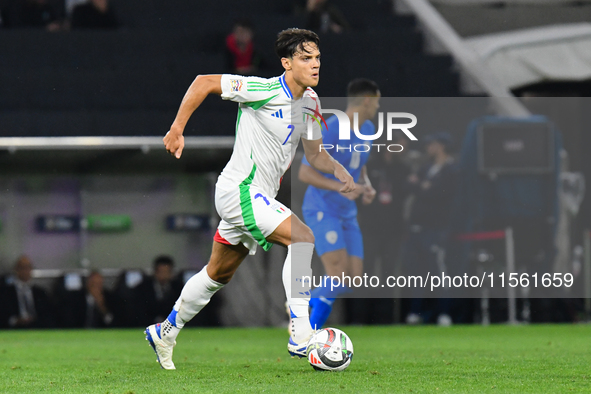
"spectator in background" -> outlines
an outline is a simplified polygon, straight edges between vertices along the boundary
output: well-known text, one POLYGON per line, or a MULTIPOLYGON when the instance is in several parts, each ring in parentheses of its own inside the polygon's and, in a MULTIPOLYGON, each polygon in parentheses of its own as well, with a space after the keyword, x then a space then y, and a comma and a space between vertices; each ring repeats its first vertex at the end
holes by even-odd
POLYGON ((101 273, 97 271, 92 271, 86 279, 85 292, 72 292, 64 301, 62 306, 64 314, 63 326, 67 327, 90 328, 96 328, 113 327, 118 325, 119 316, 118 309, 120 304, 117 298, 109 291, 104 288, 104 279, 101 273))
POLYGON ((307 20, 306 23, 306 28, 321 33, 334 33, 338 34, 349 29, 350 27, 348 22, 339 9, 329 0, 307 0, 306 9, 307 20))
MULTIPOLYGON (((372 185, 376 191, 376 197, 373 204, 359 206, 360 224, 364 238, 364 248, 366 252, 366 268, 369 275, 376 275, 385 280, 389 275, 400 275, 400 258, 402 246, 406 235, 407 227, 403 213, 409 193, 406 183, 411 171, 407 151, 409 139, 401 131, 395 132, 392 143, 400 146, 395 149, 400 151, 393 151, 383 148, 378 151, 374 150, 367 163, 367 172, 372 185)), ((348 324, 388 324, 392 323, 393 312, 398 311, 393 298, 383 299, 361 299, 349 298, 347 302, 347 312, 351 312, 351 318, 347 319, 348 324)), ((397 323, 400 315, 396 313, 395 318, 397 323)))
POLYGON ((104 277, 97 271, 92 271, 88 277, 86 283, 86 291, 87 289, 86 300, 85 327, 87 328, 104 327, 113 326, 115 318, 114 311, 116 307, 116 300, 110 295, 112 294, 104 289, 104 277))
POLYGON ((252 25, 250 21, 246 19, 240 19, 235 22, 231 33, 226 37, 225 48, 227 67, 230 72, 241 75, 249 75, 257 72, 263 66, 262 62, 262 58, 255 48, 254 39, 254 33, 252 25))
POLYGON ((14 269, 15 276, 12 282, 3 289, 2 300, 2 319, 1 326, 12 328, 46 328, 52 326, 51 321, 52 313, 48 295, 43 289, 31 283, 32 273, 32 262, 27 256, 23 255, 18 258, 15 264, 14 269))
POLYGON ((360 208, 362 226, 368 234, 374 234, 367 239, 366 243, 373 245, 368 248, 368 255, 372 258, 381 258, 381 270, 384 277, 394 274, 394 267, 398 260, 399 251, 407 230, 403 214, 406 201, 409 195, 409 191, 405 184, 411 174, 411 167, 408 162, 407 151, 409 139, 401 132, 395 133, 392 143, 399 145, 399 151, 391 151, 384 148, 374 154, 367 163, 368 175, 372 184, 376 190, 376 200, 374 204, 364 206, 360 208), (387 249, 382 245, 388 245, 387 249))
MULTIPOLYGON (((449 152, 452 144, 452 139, 449 133, 441 131, 430 135, 425 138, 426 146, 426 153, 431 161, 416 174, 409 176, 408 185, 414 197, 414 201, 409 220, 410 230, 404 253, 404 263, 408 275, 424 275, 428 272, 435 273, 441 273, 442 265, 441 261, 445 235, 450 222, 450 214, 455 194, 458 177, 458 168, 449 152)), ((406 318, 407 324, 417 324, 423 321, 429 320, 429 315, 423 315, 422 302, 420 295, 420 289, 415 289, 414 294, 415 298, 411 300, 410 311, 406 318)), ((449 299, 439 299, 437 324, 447 326, 452 324, 450 312, 451 303, 449 299)))
POLYGON ((114 29, 119 27, 119 23, 115 13, 108 0, 90 0, 89 2, 75 6, 73 9, 70 24, 72 29, 114 29))
POLYGON ((162 255, 156 258, 153 263, 154 271, 153 276, 147 279, 143 284, 143 295, 140 299, 146 303, 146 310, 148 314, 145 324, 151 324, 162 321, 167 317, 170 310, 170 305, 174 303, 179 296, 181 291, 181 286, 173 280, 174 261, 171 257, 162 255))
POLYGON ((48 0, 17 0, 12 7, 8 10, 5 24, 8 27, 22 28, 20 27, 40 28, 44 28, 50 31, 57 31, 61 29, 61 24, 59 20, 58 14, 54 7, 50 4, 48 0))

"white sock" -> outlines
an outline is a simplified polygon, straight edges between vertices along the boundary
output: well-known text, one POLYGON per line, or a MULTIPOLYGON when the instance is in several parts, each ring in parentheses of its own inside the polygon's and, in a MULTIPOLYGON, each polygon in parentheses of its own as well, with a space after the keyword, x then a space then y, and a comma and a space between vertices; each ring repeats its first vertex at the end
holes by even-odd
POLYGON ((288 246, 288 252, 283 269, 282 276, 288 304, 291 314, 291 336, 294 342, 299 344, 301 342, 307 340, 313 331, 309 321, 309 312, 308 310, 310 298, 311 284, 309 281, 302 283, 302 277, 307 276, 311 278, 312 273, 311 266, 314 244, 310 243, 301 242, 299 243, 294 243, 288 246))
POLYGON ((162 324, 161 329, 162 339, 170 343, 174 343, 178 334, 183 327, 185 323, 189 321, 202 310, 204 306, 208 304, 212 296, 225 285, 212 280, 207 273, 206 266, 201 271, 189 279, 183 288, 180 296, 176 302, 170 315, 162 324))

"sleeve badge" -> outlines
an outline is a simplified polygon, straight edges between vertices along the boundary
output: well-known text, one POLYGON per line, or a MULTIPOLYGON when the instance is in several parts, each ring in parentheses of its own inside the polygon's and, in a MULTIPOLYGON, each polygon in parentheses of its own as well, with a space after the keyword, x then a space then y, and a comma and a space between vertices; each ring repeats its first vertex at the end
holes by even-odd
POLYGON ((242 91, 243 83, 242 79, 231 79, 230 81, 231 87, 231 91, 236 92, 242 91))

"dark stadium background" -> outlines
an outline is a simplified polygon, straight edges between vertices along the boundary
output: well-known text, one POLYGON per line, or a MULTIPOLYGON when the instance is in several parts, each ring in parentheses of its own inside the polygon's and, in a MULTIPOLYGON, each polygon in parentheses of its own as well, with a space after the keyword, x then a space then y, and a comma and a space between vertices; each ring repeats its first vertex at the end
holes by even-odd
MULTIPOLYGON (((260 76, 274 76, 283 72, 272 50, 277 31, 305 24, 305 16, 294 13, 291 2, 270 0, 197 2, 193 1, 123 0, 112 2, 122 27, 113 31, 77 31, 50 33, 39 29, 0 29, 0 137, 162 137, 171 123, 184 93, 196 74, 227 72, 222 51, 225 37, 236 18, 248 17, 253 21, 257 46, 269 66, 260 76)), ((160 150, 139 145, 119 149, 81 148, 26 149, 3 144, 0 148, 0 274, 8 278, 15 260, 22 252, 32 257, 35 281, 51 292, 64 273, 102 269, 110 286, 129 269, 149 274, 153 258, 162 253, 175 257, 179 276, 199 269, 207 262, 212 231, 209 227, 197 232, 167 231, 165 216, 178 213, 213 215, 212 183, 232 152, 229 148, 188 149, 179 163, 160 150), (122 233, 76 232, 61 234, 39 232, 34 225, 40 215, 122 214, 132 216, 132 229, 122 233)), ((389 0, 341 0, 337 4, 353 28, 339 35, 321 34, 322 68, 318 94, 322 97, 343 97, 347 80, 362 76, 376 80, 384 97, 454 97, 487 95, 463 92, 457 65, 450 54, 434 54, 416 18, 411 14, 394 14, 389 0)), ((268 254, 259 253, 245 262, 230 286, 221 291, 200 324, 217 325, 282 325, 285 319, 280 271, 284 253, 278 246, 268 254)), ((567 6, 512 6, 500 1, 496 5, 472 6, 436 6, 462 37, 520 28, 590 20, 591 8, 587 2, 575 2, 567 6)), ((237 105, 210 96, 189 122, 185 132, 187 136, 233 137, 237 105)), ((591 175, 591 161, 586 151, 591 144, 590 135, 585 127, 561 130, 569 161, 569 170, 591 175)), ((589 94, 590 81, 546 81, 514 90, 517 95, 584 97, 589 94)), ((574 221, 571 244, 582 244, 582 231, 590 226, 590 201, 587 197, 574 221)), ((400 322, 391 299, 364 319, 366 324, 400 322)), ((583 99, 570 114, 553 113, 551 106, 533 109, 550 117, 560 125, 561 116, 577 117, 580 126, 590 121, 583 99)), ((555 321, 562 318, 542 311, 562 307, 559 300, 546 300, 533 306, 534 321, 555 321)), ((478 301, 463 300, 463 322, 476 322, 478 301)), ((491 306, 498 322, 506 318, 506 304, 501 298, 491 306)), ((291 190, 289 173, 278 198, 290 206, 291 190)), ((342 303, 332 318, 343 323, 349 318, 342 303)), ((459 143, 467 130, 450 130, 459 143)), ((0 0, 0 10, 9 7, 12 0, 0 0)), ((64 6, 59 0, 50 0, 59 10, 64 6)), ((579 303, 574 317, 585 312, 579 303)))

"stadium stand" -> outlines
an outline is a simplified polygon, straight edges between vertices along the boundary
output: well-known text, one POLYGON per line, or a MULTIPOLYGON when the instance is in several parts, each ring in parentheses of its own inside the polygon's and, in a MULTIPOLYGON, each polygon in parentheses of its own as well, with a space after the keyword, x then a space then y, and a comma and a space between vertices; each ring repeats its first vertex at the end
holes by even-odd
MULTIPOLYGON (((0 136, 149 135, 160 136, 168 128, 186 88, 197 74, 223 72, 225 65, 223 57, 223 38, 237 16, 249 16, 254 20, 257 44, 264 56, 276 69, 269 70, 269 76, 279 74, 281 70, 272 50, 276 32, 288 27, 304 25, 302 15, 293 14, 289 6, 268 0, 240 3, 225 1, 210 2, 196 6, 191 1, 177 1, 173 5, 158 1, 136 1, 116 3, 116 11, 123 27, 114 31, 75 31, 52 34, 41 30, 2 29, 0 39, 3 54, 0 58, 0 85, 5 93, 0 96, 0 136), (217 18, 209 18, 213 13, 224 16, 222 24, 217 18)), ((458 77, 453 70, 450 56, 424 55, 421 34, 417 31, 413 17, 393 15, 389 2, 375 0, 363 3, 347 0, 339 5, 354 29, 344 34, 322 36, 323 65, 321 83, 316 91, 322 96, 344 96, 343 81, 362 76, 374 79, 382 88, 383 96, 459 96, 458 77), (395 56, 368 56, 377 52, 395 56)), ((189 135, 233 135, 235 105, 210 97, 199 114, 200 123, 190 122, 187 130, 189 135)))

